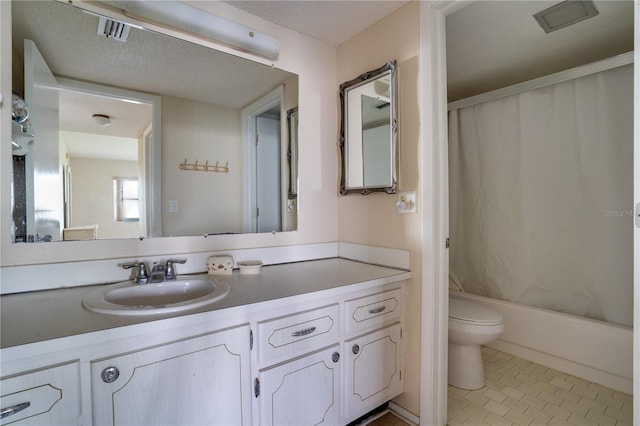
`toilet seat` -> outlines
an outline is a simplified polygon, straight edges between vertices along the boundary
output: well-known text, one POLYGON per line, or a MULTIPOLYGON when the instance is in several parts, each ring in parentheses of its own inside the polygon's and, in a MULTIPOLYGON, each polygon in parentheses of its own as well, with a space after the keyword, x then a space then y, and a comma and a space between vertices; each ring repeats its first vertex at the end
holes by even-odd
POLYGON ((502 323, 503 319, 501 314, 493 310, 477 304, 454 298, 449 298, 449 318, 460 321, 480 325, 494 325, 502 323))

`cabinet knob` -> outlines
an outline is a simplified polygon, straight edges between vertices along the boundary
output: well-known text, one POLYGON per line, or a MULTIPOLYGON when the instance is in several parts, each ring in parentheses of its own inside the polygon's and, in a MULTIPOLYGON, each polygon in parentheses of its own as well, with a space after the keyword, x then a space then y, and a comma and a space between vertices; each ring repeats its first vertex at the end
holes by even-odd
POLYGON ((335 364, 336 363, 338 362, 340 358, 340 354, 338 352, 334 352, 332 355, 332 360, 335 364))
POLYGON ((358 354, 360 350, 360 349, 359 345, 355 344, 354 344, 352 348, 353 355, 354 354, 358 354))
POLYGON ((109 367, 107 368, 106 368, 102 371, 101 376, 102 380, 106 383, 111 383, 115 381, 119 376, 119 370, 115 367, 109 367))

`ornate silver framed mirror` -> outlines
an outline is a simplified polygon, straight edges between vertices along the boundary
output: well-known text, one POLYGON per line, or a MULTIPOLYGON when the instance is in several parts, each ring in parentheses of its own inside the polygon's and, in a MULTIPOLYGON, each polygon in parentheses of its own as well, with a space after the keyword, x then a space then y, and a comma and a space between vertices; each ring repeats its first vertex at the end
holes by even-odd
POLYGON ((362 74, 358 77, 340 85, 341 117, 340 147, 342 160, 342 169, 340 191, 342 195, 353 193, 367 194, 375 192, 398 193, 398 184, 399 154, 397 100, 397 63, 393 59, 377 69, 362 74))

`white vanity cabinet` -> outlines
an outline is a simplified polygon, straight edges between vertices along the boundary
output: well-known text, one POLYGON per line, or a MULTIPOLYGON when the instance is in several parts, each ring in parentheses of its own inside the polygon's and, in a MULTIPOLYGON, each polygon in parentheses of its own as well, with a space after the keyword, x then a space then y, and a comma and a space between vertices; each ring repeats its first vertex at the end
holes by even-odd
POLYGON ((388 289, 348 300, 344 303, 345 329, 345 338, 343 346, 344 364, 343 408, 345 422, 350 422, 398 395, 404 391, 404 373, 405 345, 403 335, 404 313, 404 288, 400 285, 396 288, 388 289))
POLYGON ((77 425, 81 414, 80 393, 80 374, 78 361, 13 376, 0 380, 0 406, 1 412, 0 425, 77 425))
MULTIPOLYGON (((315 303, 322 306, 305 311, 257 321, 257 365, 254 369, 254 401, 257 405, 257 415, 253 422, 262 425, 336 425, 349 423, 398 395, 404 391, 404 367, 405 347, 402 330, 404 323, 404 283, 400 282, 341 295, 331 299, 323 307, 321 300, 315 301, 311 297, 307 307, 315 303)), ((288 309, 278 311, 286 314, 288 309)))
POLYGON ((6 297, 3 303, 3 324, 20 324, 20 327, 4 327, 0 355, 0 407, 10 414, 0 420, 0 425, 261 425, 346 425, 404 391, 404 291, 409 272, 335 258, 265 267, 259 276, 230 275, 230 295, 215 309, 144 319, 112 316, 90 312, 82 307, 82 298, 92 290, 86 288, 54 290, 46 294, 31 293, 6 297))
POLYGON ((240 425, 251 424, 249 326, 245 325, 144 350, 91 362, 91 380, 93 425, 149 425, 153 424, 198 425, 240 425))

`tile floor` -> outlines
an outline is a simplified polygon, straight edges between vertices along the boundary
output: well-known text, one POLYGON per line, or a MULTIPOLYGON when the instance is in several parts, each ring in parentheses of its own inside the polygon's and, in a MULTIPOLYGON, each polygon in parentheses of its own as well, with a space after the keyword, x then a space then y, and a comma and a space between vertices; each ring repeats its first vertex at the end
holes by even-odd
MULTIPOLYGON (((473 391, 463 390, 452 386, 448 387, 448 426, 465 425, 469 426, 536 425, 575 425, 579 426, 600 425, 614 426, 633 425, 631 396, 525 360, 490 348, 483 347, 483 361, 487 378, 486 385, 483 389, 473 391)), ((368 426, 410 426, 390 412, 372 422, 368 426)))
POLYGON ((483 347, 483 362, 487 379, 484 389, 470 391, 448 386, 448 426, 463 425, 483 426, 488 425, 576 425, 580 426, 599 425, 617 426, 633 424, 632 396, 628 395, 528 361, 487 347, 483 347))

